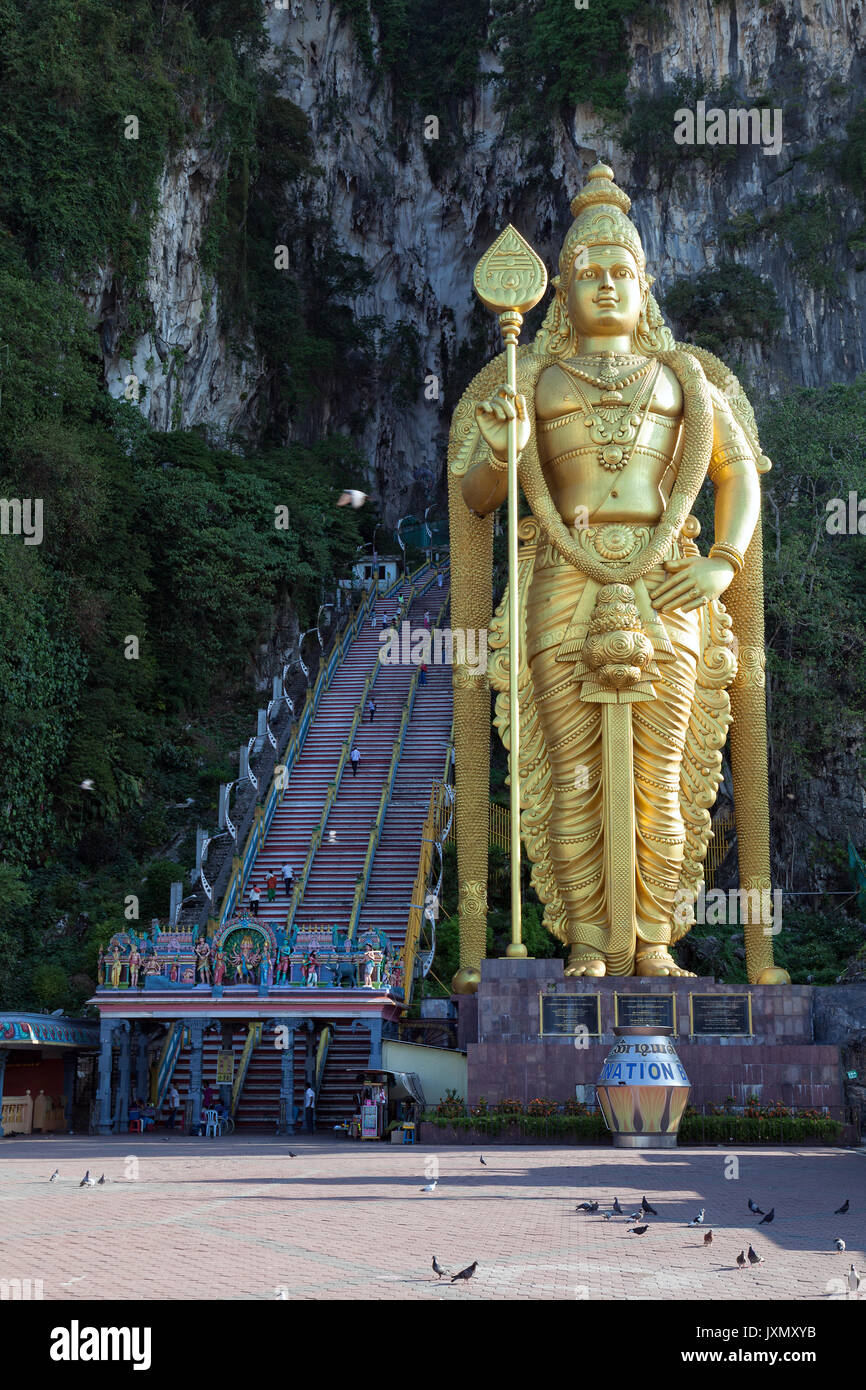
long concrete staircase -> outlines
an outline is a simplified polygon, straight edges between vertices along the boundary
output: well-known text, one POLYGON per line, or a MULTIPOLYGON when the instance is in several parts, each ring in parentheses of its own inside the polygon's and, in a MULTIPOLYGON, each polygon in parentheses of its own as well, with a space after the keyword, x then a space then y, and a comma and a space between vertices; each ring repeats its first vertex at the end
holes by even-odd
MULTIPOLYGON (((243 903, 255 882, 262 894, 258 916, 276 928, 284 926, 291 899, 283 892, 282 865, 290 862, 298 881, 368 677, 379 655, 382 620, 397 613, 397 594, 376 602, 377 627, 368 622, 347 653, 322 699, 252 872, 243 903), (267 902, 265 880, 275 870, 278 881, 276 901, 267 902)), ((381 666, 371 692, 377 708, 372 722, 366 709, 354 741, 362 759, 356 776, 347 763, 295 917, 296 924, 329 935, 334 925, 343 933, 349 927, 355 895, 416 666, 398 663, 381 666)), ((452 721, 451 666, 430 664, 425 685, 419 685, 358 924, 358 939, 370 931, 385 931, 396 955, 403 944, 421 845, 421 834, 434 781, 444 776, 452 721)), ((333 1030, 318 1094, 317 1121, 320 1128, 330 1128, 352 1113, 357 1074, 369 1063, 369 1031, 340 1025, 333 1030)), ((253 1048, 235 1119, 238 1128, 271 1128, 279 1113, 280 1056, 267 1025, 260 1044, 253 1048)), ((414 577, 415 596, 406 617, 414 630, 423 629, 427 611, 433 623, 448 594, 447 582, 439 589, 432 568, 414 577)), ((305 1083, 305 1036, 299 1029, 295 1049, 295 1099, 301 1105, 305 1083)), ((218 1040, 208 1035, 204 1044, 203 1082, 214 1081, 218 1040)), ((189 1052, 182 1048, 172 1076, 183 1100, 189 1072, 189 1052)), ((246 1038, 246 1030, 239 1027, 232 1044, 238 1061, 246 1038)), ((329 971, 324 967, 322 983, 330 983, 329 971)))

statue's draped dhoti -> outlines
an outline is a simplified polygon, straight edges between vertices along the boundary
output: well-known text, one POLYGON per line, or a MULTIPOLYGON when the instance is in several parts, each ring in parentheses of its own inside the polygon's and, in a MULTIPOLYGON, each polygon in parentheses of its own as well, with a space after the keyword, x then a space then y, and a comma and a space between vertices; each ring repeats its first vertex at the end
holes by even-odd
MULTIPOLYGON (((668 946, 686 839, 680 800, 680 770, 695 690, 701 623, 697 612, 654 612, 650 599, 668 573, 659 564, 633 587, 646 631, 654 646, 654 661, 634 693, 600 694, 587 677, 580 650, 599 587, 562 559, 546 539, 538 545, 526 610, 526 655, 552 777, 553 812, 548 833, 551 865, 566 915, 568 943, 581 943, 607 961, 609 973, 632 973, 635 945, 668 946), (617 872, 612 876, 604 870, 612 854, 617 872), (613 881, 618 885, 616 898, 611 896, 613 881)), ((618 523, 586 532, 585 544, 615 532, 614 540, 630 548, 629 560, 649 541, 651 529, 618 523)), ((667 559, 684 553, 676 541, 667 559)))

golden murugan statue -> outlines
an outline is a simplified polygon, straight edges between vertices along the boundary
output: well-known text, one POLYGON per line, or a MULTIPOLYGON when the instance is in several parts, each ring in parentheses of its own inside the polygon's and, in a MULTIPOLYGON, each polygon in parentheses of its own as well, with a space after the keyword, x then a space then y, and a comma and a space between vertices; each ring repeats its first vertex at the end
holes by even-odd
MULTIPOLYGON (((736 378, 712 353, 674 341, 651 292, 641 242, 611 168, 598 163, 571 205, 575 219, 562 247, 553 301, 533 342, 517 349, 517 392, 505 386, 502 354, 474 379, 454 412, 449 449, 453 628, 489 630, 488 674, 454 666, 454 704, 461 967, 453 986, 463 993, 476 988, 486 940, 489 803, 489 687, 497 689, 495 724, 510 749, 507 596, 492 615, 493 514, 505 500, 508 421, 517 417, 520 485, 533 515, 519 522, 518 586, 521 833, 548 931, 569 946, 568 975, 683 975, 670 950, 693 922, 729 726, 742 889, 764 902, 770 888, 759 474, 772 466, 760 449, 753 411, 736 378), (715 490, 715 541, 704 556, 695 543, 701 528, 690 510, 707 475, 715 490)), ((768 918, 759 910, 745 926, 748 976, 752 983, 789 983, 787 973, 774 967, 768 918)))

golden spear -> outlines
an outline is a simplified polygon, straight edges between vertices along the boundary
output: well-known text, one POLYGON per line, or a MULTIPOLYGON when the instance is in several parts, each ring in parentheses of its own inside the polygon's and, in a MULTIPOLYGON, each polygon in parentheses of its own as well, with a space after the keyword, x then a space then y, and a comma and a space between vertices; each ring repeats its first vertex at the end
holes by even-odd
MULTIPOLYGON (((497 314, 506 351, 506 377, 511 393, 517 393, 517 345, 524 316, 542 297, 547 287, 547 270, 539 256, 513 226, 508 225, 478 262, 473 281, 476 294, 487 308, 497 314)), ((517 463, 518 420, 516 415, 508 421, 508 460, 507 467, 508 503, 510 778, 511 941, 506 953, 509 957, 526 957, 527 951, 522 942, 520 818, 519 718, 518 691, 519 651, 518 540, 519 503, 517 463)))

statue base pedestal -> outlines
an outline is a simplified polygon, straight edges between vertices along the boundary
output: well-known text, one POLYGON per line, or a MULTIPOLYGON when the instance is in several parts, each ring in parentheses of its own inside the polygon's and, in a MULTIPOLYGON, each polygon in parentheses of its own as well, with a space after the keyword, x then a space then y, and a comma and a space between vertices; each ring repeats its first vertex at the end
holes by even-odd
POLYGON ((615 1039, 613 1028, 622 1023, 658 1025, 674 1011, 674 1045, 692 1086, 690 1105, 743 1107, 753 1095, 763 1104, 779 1103, 800 1108, 829 1108, 839 1118, 844 1098, 840 1045, 816 1038, 812 1019, 816 986, 723 984, 710 978, 565 977, 563 959, 504 959, 482 961, 480 986, 474 998, 458 997, 458 1039, 467 1052, 467 1103, 474 1106, 482 1096, 491 1104, 513 1097, 527 1104, 535 1098, 592 1100, 605 1056, 615 1039))

